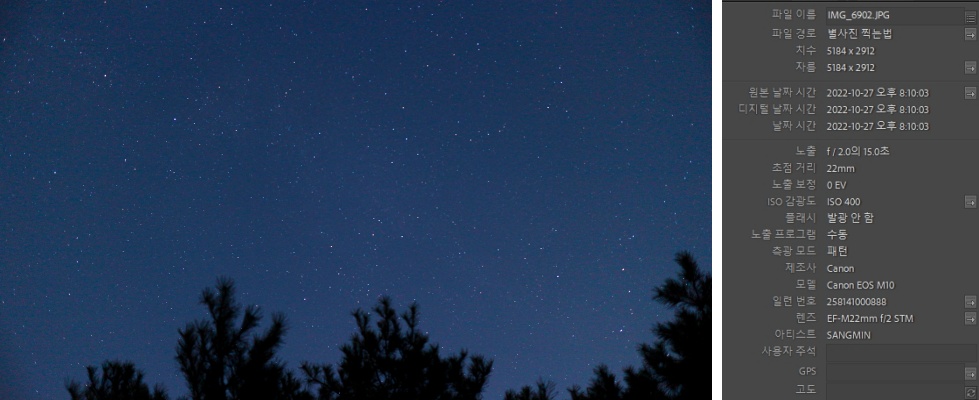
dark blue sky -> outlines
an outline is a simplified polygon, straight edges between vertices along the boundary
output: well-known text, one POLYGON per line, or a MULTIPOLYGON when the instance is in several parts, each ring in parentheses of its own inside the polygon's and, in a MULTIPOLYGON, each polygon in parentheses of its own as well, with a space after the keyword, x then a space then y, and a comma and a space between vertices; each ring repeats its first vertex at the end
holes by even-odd
POLYGON ((604 362, 616 371, 639 362, 636 344, 652 341, 651 326, 671 314, 650 299, 652 288, 676 273, 674 253, 689 249, 705 268, 711 265, 710 4, 706 2, 429 2, 394 5, 373 2, 231 3, 187 1, 126 3, 17 2, 0 15, 0 348, 0 398, 65 399, 64 378, 84 378, 84 366, 110 359, 128 359, 176 396, 186 392, 174 359, 178 328, 206 315, 198 294, 222 275, 236 279, 240 301, 287 314, 291 328, 280 356, 293 368, 303 361, 334 362, 356 328, 350 312, 389 294, 400 311, 416 300, 422 311, 421 327, 448 352, 466 348, 496 361, 484 399, 501 399, 504 390, 532 383, 541 375, 561 388, 588 382, 593 367, 604 362))

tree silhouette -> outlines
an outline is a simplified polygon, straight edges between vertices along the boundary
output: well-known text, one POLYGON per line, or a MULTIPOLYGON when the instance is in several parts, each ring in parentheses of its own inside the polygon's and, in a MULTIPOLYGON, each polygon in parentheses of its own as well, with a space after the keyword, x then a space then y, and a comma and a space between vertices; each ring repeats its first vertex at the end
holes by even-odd
MULTIPOLYGON (((180 400, 315 400, 475 400, 480 398, 492 368, 492 361, 477 355, 470 357, 465 350, 443 357, 437 345, 429 342, 429 336, 418 329, 418 307, 414 304, 399 318, 387 296, 381 299, 372 312, 380 319, 372 325, 371 314, 358 309, 353 313, 359 329, 350 342, 341 347, 342 359, 336 366, 306 363, 302 365, 303 379, 298 378, 276 358, 276 351, 282 346, 287 322, 282 314, 273 314, 271 326, 262 334, 255 333, 262 318, 257 306, 242 307, 235 301, 233 281, 220 277, 215 288, 205 288, 199 302, 207 308, 210 318, 191 322, 179 331, 176 360, 187 384, 189 395, 180 400)), ((143 380, 143 375, 131 362, 104 362, 100 375, 95 367, 88 366, 88 383, 84 386, 71 380, 65 383, 72 400, 169 400, 166 392, 159 385, 151 392, 143 380)), ((551 385, 546 388, 548 395, 538 399, 550 399, 551 385)))
POLYGON ((282 344, 286 328, 285 317, 281 314, 273 314, 271 326, 263 334, 250 336, 258 325, 262 317, 257 306, 246 307, 239 325, 238 318, 242 313, 242 307, 234 301, 234 283, 228 278, 218 278, 216 291, 208 288, 202 292, 200 303, 206 306, 211 320, 197 320, 180 330, 176 358, 187 383, 191 400, 262 399, 302 399, 310 397, 300 390, 301 382, 285 369, 283 363, 275 359, 275 352, 282 344))
POLYGON ((372 311, 379 319, 372 327, 370 314, 359 309, 353 313, 358 329, 350 343, 341 346, 342 358, 335 369, 330 365, 303 364, 302 368, 308 383, 318 388, 317 394, 320 400, 399 400, 454 399, 465 400, 481 398, 481 393, 491 371, 492 363, 477 355, 470 357, 466 351, 443 358, 437 345, 429 343, 429 336, 418 330, 418 308, 415 303, 399 318, 388 297, 382 297, 372 311))
POLYGON ((711 351, 711 277, 701 271, 690 253, 682 252, 676 256, 676 261, 681 267, 680 279, 668 279, 664 285, 656 290, 655 299, 660 301, 676 310, 674 320, 666 323, 658 323, 654 331, 661 338, 653 346, 641 345, 640 352, 644 361, 643 369, 631 374, 634 381, 648 380, 644 384, 651 386, 655 379, 651 380, 647 377, 659 377, 659 387, 668 397, 676 399, 698 399, 709 398, 711 393, 710 377, 711 351))
POLYGON ((554 390, 554 382, 546 381, 542 378, 539 378, 535 385, 537 390, 529 386, 524 386, 519 392, 511 390, 508 390, 505 394, 505 400, 553 400, 555 395, 554 390))
POLYGON ((675 260, 681 268, 678 279, 670 278, 660 287, 655 289, 654 299, 675 310, 674 320, 657 324, 653 331, 658 338, 653 345, 643 344, 638 347, 643 361, 642 367, 638 369, 630 367, 625 370, 625 388, 621 387, 612 373, 604 366, 596 367, 596 375, 585 392, 576 386, 568 389, 573 400, 640 399, 671 399, 680 400, 709 398, 711 394, 710 376, 711 354, 711 277, 701 271, 689 252, 679 252, 675 260))
POLYGON ((603 364, 595 368, 595 376, 584 394, 580 392, 580 388, 576 385, 569 389, 572 400, 587 400, 610 399, 621 399, 623 394, 623 389, 618 383, 614 374, 610 372, 607 366, 603 364))
POLYGON ((70 380, 65 384, 72 400, 169 400, 166 392, 161 386, 157 385, 152 392, 143 381, 144 373, 136 368, 132 362, 107 361, 102 364, 102 370, 100 375, 94 366, 87 366, 88 383, 83 387, 78 381, 70 380))

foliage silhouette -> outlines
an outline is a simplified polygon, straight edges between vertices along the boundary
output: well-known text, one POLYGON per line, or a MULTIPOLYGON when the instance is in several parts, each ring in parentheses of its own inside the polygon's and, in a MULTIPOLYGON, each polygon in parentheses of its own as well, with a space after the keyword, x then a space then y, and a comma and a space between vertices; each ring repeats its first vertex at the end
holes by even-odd
POLYGON ((158 384, 152 392, 143 381, 144 373, 136 368, 132 362, 107 361, 102 364, 102 370, 100 375, 94 366, 86 367, 88 379, 88 383, 83 387, 78 381, 70 380, 65 384, 72 400, 168 400, 167 392, 158 384))
MULTIPOLYGON (((271 325, 263 334, 255 333, 262 318, 257 306, 242 307, 235 301, 233 281, 219 277, 216 287, 203 289, 199 302, 208 309, 209 319, 195 321, 178 330, 179 338, 176 348, 176 359, 190 394, 180 400, 275 400, 338 400, 359 399, 382 400, 474 400, 479 399, 492 369, 492 361, 476 355, 470 357, 465 350, 443 357, 437 345, 429 343, 428 335, 418 330, 418 307, 414 304, 399 318, 387 297, 382 298, 372 311, 380 319, 372 325, 371 315, 359 309, 353 313, 359 329, 349 343, 341 346, 342 360, 335 366, 306 363, 302 365, 302 380, 286 368, 276 357, 276 351, 281 347, 286 330, 285 316, 273 313, 271 325)), ((132 363, 104 362, 100 375, 93 366, 88 367, 89 382, 84 386, 70 379, 65 386, 73 400, 168 400, 167 393, 159 385, 151 392, 143 380, 143 374, 132 363)))
POLYGON ((656 289, 655 299, 675 309, 674 320, 664 323, 658 323, 654 331, 660 339, 652 346, 644 344, 639 348, 644 362, 640 371, 626 371, 626 381, 644 388, 657 388, 670 399, 708 399, 711 394, 710 376, 711 352, 711 277, 701 271, 690 253, 681 251, 675 259, 681 268, 679 279, 668 279, 662 287, 656 289))
POLYGON ((674 320, 657 324, 653 331, 658 338, 653 345, 643 344, 638 347, 643 363, 641 369, 627 368, 624 375, 625 388, 620 388, 613 373, 603 366, 596 369, 596 376, 584 393, 577 386, 569 389, 573 400, 638 399, 671 399, 680 400, 709 398, 711 394, 710 376, 711 354, 711 277, 700 270, 692 255, 688 252, 679 252, 675 259, 681 270, 678 278, 667 279, 662 286, 655 289, 654 299, 675 310, 674 320))
POLYGON ((317 392, 319 400, 374 400, 479 399, 492 367, 492 361, 477 355, 470 357, 464 349, 456 355, 441 356, 437 345, 429 343, 429 336, 418 329, 418 306, 414 304, 399 318, 388 297, 382 297, 372 312, 380 319, 372 326, 371 315, 360 309, 353 313, 358 329, 350 343, 341 346, 342 358, 335 368, 330 365, 303 364, 302 369, 310 386, 318 388, 317 392))
POLYGON ((298 399, 309 398, 301 389, 301 382, 290 372, 286 371, 283 363, 275 359, 275 352, 282 345, 286 327, 285 317, 281 314, 273 314, 271 326, 262 334, 249 337, 258 325, 262 317, 257 306, 246 307, 242 316, 242 308, 234 300, 234 283, 228 278, 218 278, 216 290, 208 288, 202 292, 200 303, 206 306, 211 320, 197 320, 180 330, 176 358, 187 383, 191 400, 262 399, 298 399), (237 318, 242 317, 239 325, 237 318))
POLYGON ((524 386, 519 392, 512 390, 508 390, 505 394, 505 400, 553 400, 555 395, 554 391, 555 386, 553 382, 543 380, 543 378, 539 378, 535 385, 537 390, 535 390, 529 386, 524 386))
MULTIPOLYGON (((674 260, 681 268, 678 278, 669 278, 659 287, 654 290, 654 299, 675 310, 674 320, 657 324, 653 330, 657 337, 655 344, 641 344, 638 349, 643 361, 642 368, 625 368, 623 386, 604 364, 594 370, 595 375, 586 390, 576 385, 568 389, 572 400, 671 400, 708 399, 711 394, 710 376, 711 352, 711 277, 700 270, 692 255, 688 252, 679 252, 674 260)), ((506 400, 541 399, 539 381, 537 394, 527 385, 519 392, 507 391, 506 400)))
POLYGON ((580 393, 580 388, 576 385, 569 389, 572 400, 614 399, 621 399, 623 394, 623 389, 618 383, 614 374, 610 372, 607 366, 603 364, 595 368, 595 376, 584 394, 580 393))

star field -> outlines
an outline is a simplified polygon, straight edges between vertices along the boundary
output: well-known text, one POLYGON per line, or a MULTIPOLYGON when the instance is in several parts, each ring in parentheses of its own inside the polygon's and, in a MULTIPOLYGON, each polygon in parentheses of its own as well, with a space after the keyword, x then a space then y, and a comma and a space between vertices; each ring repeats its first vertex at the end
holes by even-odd
POLYGON ((614 371, 639 363, 636 344, 652 341, 651 326, 671 314, 650 299, 652 288, 677 271, 673 253, 689 249, 704 267, 711 266, 710 7, 707 2, 567 2, 499 5, 446 1, 396 5, 353 2, 226 3, 212 2, 61 3, 24 1, 9 7, 0 30, 0 242, 0 368, 0 398, 65 399, 64 378, 84 378, 84 367, 110 359, 131 360, 173 395, 186 394, 174 357, 178 328, 207 314, 197 297, 221 275, 235 279, 240 301, 287 314, 289 329, 280 357, 293 368, 303 361, 334 362, 356 328, 350 312, 389 294, 400 311, 417 300, 423 329, 448 352, 465 348, 496 362, 483 398, 501 399, 505 390, 533 383, 540 375, 560 388, 587 383, 593 367, 606 362, 614 371))

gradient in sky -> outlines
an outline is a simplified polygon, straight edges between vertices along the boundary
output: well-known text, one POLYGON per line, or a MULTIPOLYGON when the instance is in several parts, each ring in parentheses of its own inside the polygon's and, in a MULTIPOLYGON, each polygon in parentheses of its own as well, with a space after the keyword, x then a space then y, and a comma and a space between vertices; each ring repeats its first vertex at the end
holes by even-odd
POLYGON ((672 314, 651 299, 651 289, 677 272, 673 254, 689 249, 707 269, 711 264, 711 79, 710 4, 706 2, 356 2, 20 2, 9 3, 0 18, 0 364, 0 398, 66 399, 65 378, 84 379, 84 367, 110 359, 130 360, 175 396, 187 393, 174 358, 178 328, 207 314, 197 297, 221 275, 235 279, 240 301, 287 314, 290 329, 280 356, 293 368, 303 361, 334 362, 356 328, 350 312, 389 294, 400 311, 416 300, 421 308, 421 327, 449 353, 465 348, 495 361, 484 399, 501 399, 503 392, 545 378, 563 388, 588 383, 595 365, 606 363, 615 371, 639 363, 636 344, 654 340, 649 328, 672 314))

